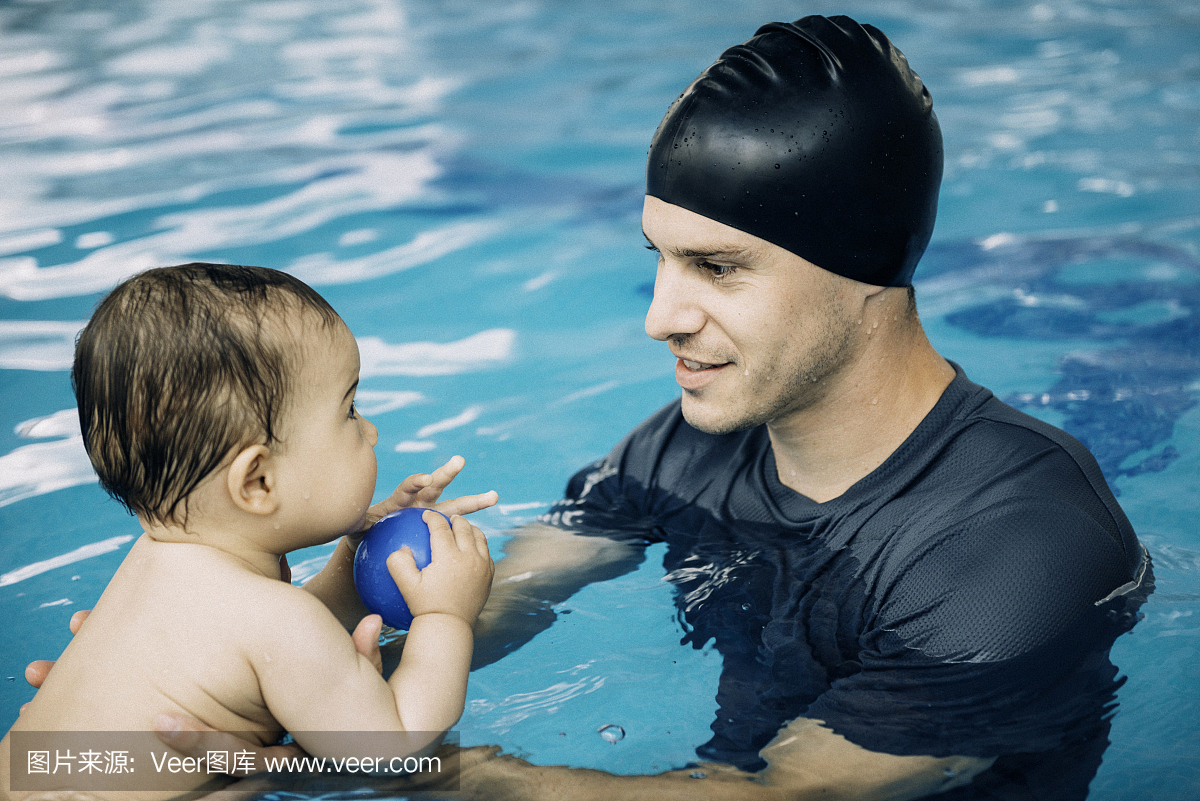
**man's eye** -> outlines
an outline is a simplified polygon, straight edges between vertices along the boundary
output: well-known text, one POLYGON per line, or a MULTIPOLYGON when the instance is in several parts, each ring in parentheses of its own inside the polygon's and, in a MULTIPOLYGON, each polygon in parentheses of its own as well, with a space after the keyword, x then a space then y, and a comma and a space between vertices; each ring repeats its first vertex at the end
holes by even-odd
POLYGON ((348 416, 350 419, 354 419, 358 416, 356 406, 353 400, 350 406, 348 416))
POLYGON ((730 265, 716 264, 706 261, 702 261, 697 264, 699 268, 709 273, 711 277, 718 279, 727 277, 736 271, 736 267, 730 265))

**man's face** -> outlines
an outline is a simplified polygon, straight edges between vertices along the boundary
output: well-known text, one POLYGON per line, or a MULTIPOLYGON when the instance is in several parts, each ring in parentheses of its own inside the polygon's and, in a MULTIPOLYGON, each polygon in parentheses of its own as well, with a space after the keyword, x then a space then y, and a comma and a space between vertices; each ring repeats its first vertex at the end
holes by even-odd
POLYGON ((659 255, 653 300, 644 325, 650 337, 667 342, 677 358, 676 379, 683 389, 682 410, 689 424, 707 433, 726 433, 766 423, 777 423, 820 402, 830 390, 832 380, 856 355, 861 337, 862 285, 824 270, 771 243, 653 197, 645 197, 642 230, 659 255))

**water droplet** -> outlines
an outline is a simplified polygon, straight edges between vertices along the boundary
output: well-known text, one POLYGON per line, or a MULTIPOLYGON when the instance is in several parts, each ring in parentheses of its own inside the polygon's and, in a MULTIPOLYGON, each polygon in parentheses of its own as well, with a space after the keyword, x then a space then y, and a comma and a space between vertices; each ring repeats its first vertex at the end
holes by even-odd
POLYGON ((307 500, 310 498, 310 493, 306 491, 303 496, 304 499, 307 500))
POLYGON ((780 169, 781 167, 782 166, 778 163, 777 163, 774 165, 776 169, 780 169))
POLYGON ((690 777, 694 779, 702 779, 706 778, 706 774, 702 771, 696 770, 690 773, 690 777))
POLYGON ((953 778, 957 775, 956 771, 952 768, 946 768, 943 772, 945 776, 949 778, 953 778))
POLYGON ((752 604, 748 602, 746 602, 741 604, 741 609, 744 611, 748 611, 752 608, 752 604))
POLYGON ((610 743, 615 743, 621 740, 625 737, 625 731, 620 725, 614 724, 607 724, 602 726, 597 730, 602 739, 610 743))
POLYGON ((281 528, 281 524, 275 522, 274 527, 275 530, 279 530, 281 528))

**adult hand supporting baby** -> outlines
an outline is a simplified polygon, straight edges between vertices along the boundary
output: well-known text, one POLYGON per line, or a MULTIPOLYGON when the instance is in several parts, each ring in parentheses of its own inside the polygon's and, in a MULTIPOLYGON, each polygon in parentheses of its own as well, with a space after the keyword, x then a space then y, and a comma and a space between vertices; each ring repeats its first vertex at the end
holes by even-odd
MULTIPOLYGON (((27 682, 35 688, 40 688, 48 674, 55 664, 55 660, 35 660, 27 665, 24 676, 27 682)), ((90 613, 90 610, 79 610, 72 615, 69 622, 70 631, 73 636, 77 634, 83 622, 90 613)), ((20 707, 18 715, 23 711, 28 704, 24 704, 20 707)))

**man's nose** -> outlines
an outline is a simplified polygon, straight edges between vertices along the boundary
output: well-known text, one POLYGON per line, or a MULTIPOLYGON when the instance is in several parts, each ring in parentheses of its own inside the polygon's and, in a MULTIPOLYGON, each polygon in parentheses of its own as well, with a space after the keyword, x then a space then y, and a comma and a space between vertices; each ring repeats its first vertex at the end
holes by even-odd
POLYGON ((664 341, 674 336, 693 334, 703 328, 705 317, 699 306, 694 277, 688 275, 685 267, 663 259, 658 265, 652 301, 645 320, 645 332, 655 340, 664 341))

